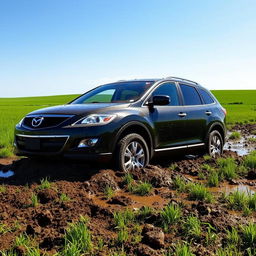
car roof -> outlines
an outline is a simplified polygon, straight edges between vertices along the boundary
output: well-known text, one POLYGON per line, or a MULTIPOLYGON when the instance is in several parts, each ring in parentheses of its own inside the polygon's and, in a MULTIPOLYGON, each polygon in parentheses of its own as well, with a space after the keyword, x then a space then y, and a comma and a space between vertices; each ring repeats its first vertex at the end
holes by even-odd
POLYGON ((146 79, 138 79, 124 80, 120 80, 116 82, 134 82, 138 81, 145 82, 156 82, 163 81, 174 80, 172 81, 187 83, 201 88, 205 88, 204 87, 200 85, 200 84, 196 82, 191 80, 178 77, 170 76, 169 77, 163 78, 146 79))

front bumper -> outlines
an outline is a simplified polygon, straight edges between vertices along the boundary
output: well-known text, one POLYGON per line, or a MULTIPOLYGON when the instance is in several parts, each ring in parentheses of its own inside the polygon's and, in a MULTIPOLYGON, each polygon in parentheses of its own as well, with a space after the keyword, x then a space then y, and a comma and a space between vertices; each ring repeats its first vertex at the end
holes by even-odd
POLYGON ((28 156, 62 156, 77 159, 88 159, 111 158, 114 145, 112 144, 115 133, 113 127, 105 125, 105 127, 101 126, 93 127, 67 127, 51 129, 32 130, 22 127, 17 126, 15 130, 15 146, 17 155, 28 156), (98 141, 95 146, 82 148, 78 148, 80 141, 89 138, 98 138, 98 141))

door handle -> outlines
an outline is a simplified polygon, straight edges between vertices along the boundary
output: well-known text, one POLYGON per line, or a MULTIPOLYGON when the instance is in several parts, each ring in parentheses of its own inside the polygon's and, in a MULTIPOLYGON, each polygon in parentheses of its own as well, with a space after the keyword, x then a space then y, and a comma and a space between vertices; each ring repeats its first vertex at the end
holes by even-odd
POLYGON ((210 111, 206 111, 205 114, 207 115, 211 115, 213 113, 210 111))
POLYGON ((183 117, 187 116, 187 113, 182 112, 178 114, 178 116, 183 117))

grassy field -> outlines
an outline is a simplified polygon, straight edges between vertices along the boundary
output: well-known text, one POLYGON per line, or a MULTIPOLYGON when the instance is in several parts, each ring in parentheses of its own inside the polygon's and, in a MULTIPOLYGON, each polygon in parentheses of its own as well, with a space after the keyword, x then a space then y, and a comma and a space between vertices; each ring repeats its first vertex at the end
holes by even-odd
POLYGON ((214 90, 212 92, 222 105, 224 107, 227 109, 227 122, 231 124, 242 122, 242 123, 249 122, 256 122, 256 90, 214 90))
MULTIPOLYGON (((0 98, 0 157, 7 157, 12 154, 13 134, 13 129, 15 125, 25 115, 30 112, 37 109, 66 103, 73 99, 78 95, 61 95, 57 96, 34 97, 16 98, 0 98)), ((256 122, 256 90, 233 90, 229 91, 225 90, 217 90, 213 92, 214 94, 224 107, 227 109, 228 113, 227 122, 229 123, 244 122, 256 122)))

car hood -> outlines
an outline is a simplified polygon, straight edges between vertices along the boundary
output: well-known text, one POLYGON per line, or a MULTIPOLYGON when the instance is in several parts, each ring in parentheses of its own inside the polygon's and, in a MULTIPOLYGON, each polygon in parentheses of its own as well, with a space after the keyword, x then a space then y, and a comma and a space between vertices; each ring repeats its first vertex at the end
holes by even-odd
POLYGON ((117 103, 92 103, 90 104, 72 104, 62 105, 51 107, 40 109, 32 112, 28 115, 37 115, 50 114, 77 115, 81 115, 95 113, 104 113, 108 111, 126 108, 131 104, 127 104, 121 103, 123 104, 117 103))

